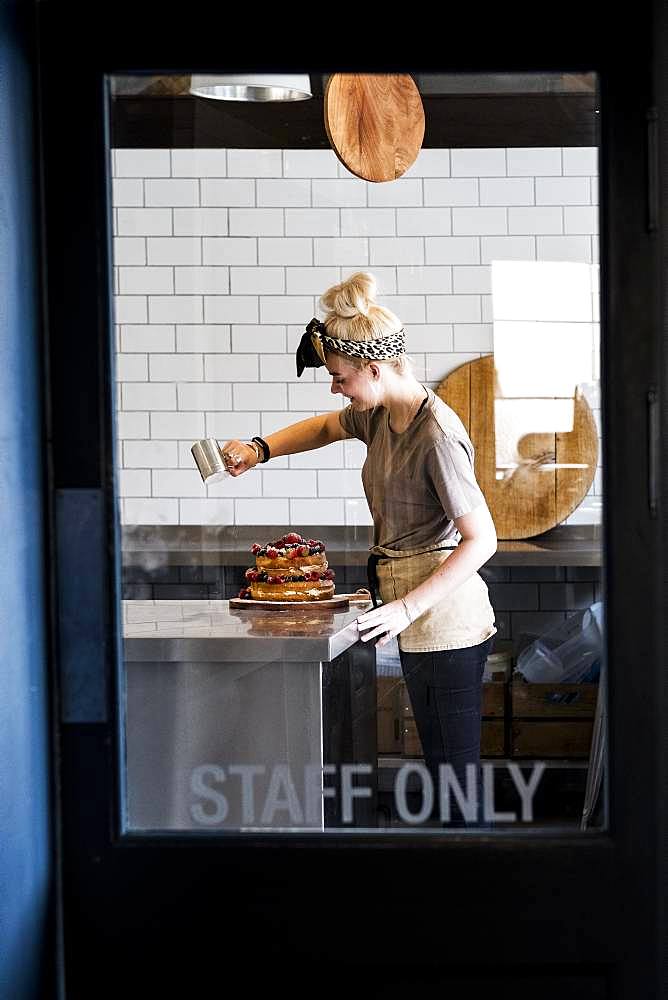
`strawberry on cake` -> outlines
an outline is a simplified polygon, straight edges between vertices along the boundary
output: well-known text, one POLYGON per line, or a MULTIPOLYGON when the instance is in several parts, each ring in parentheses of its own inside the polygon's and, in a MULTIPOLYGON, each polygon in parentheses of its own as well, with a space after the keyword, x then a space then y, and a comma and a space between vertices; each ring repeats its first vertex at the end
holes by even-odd
POLYGON ((296 532, 289 532, 281 538, 265 545, 253 544, 251 550, 256 558, 256 566, 247 570, 245 574, 247 585, 238 593, 240 598, 275 601, 316 601, 334 597, 334 571, 328 568, 324 543, 316 539, 306 539, 296 532))

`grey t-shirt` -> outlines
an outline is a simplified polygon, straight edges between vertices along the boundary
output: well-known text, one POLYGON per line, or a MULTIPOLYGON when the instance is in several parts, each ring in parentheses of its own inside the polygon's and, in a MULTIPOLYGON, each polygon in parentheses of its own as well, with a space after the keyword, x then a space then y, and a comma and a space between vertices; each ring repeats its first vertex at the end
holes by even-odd
POLYGON ((374 545, 395 549, 400 551, 425 547, 439 542, 456 544, 460 537, 453 520, 486 502, 475 477, 473 445, 459 416, 427 386, 428 399, 409 427, 402 433, 393 432, 389 423, 389 411, 380 405, 365 411, 356 411, 350 404, 340 411, 339 420, 347 434, 366 442, 367 454, 362 470, 362 482, 374 524, 374 545))

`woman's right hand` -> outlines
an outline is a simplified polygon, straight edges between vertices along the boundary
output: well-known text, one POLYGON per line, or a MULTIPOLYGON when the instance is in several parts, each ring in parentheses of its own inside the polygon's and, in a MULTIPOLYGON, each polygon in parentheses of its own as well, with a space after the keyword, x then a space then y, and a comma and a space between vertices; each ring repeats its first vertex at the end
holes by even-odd
POLYGON ((224 461, 227 469, 231 476, 236 477, 253 468, 258 462, 258 456, 254 448, 247 443, 234 439, 220 446, 224 461))

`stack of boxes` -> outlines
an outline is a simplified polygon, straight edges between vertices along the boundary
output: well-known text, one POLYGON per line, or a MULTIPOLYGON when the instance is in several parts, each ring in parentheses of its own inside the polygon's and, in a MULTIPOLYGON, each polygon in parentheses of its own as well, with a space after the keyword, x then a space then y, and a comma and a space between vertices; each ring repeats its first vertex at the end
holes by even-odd
MULTIPOLYGON (((512 642, 500 639, 488 660, 483 681, 481 740, 481 757, 486 758, 504 757, 522 759, 565 758, 572 759, 589 757, 598 689, 597 683, 561 684, 528 683, 518 674, 513 672, 512 642)), ((378 754, 410 758, 421 757, 423 753, 407 689, 399 668, 392 676, 382 675, 377 678, 378 754)))

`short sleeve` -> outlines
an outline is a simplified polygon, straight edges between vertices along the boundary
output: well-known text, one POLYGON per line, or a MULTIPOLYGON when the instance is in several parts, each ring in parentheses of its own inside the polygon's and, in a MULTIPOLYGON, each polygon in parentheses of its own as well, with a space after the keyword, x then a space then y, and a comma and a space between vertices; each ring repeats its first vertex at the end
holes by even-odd
POLYGON ((369 420, 368 415, 364 412, 360 413, 354 411, 350 403, 339 412, 339 421, 344 430, 350 435, 363 441, 368 444, 369 438, 369 420))
POLYGON ((485 502, 485 498, 475 478, 473 449, 468 447, 466 443, 453 436, 447 436, 435 443, 427 457, 427 470, 432 487, 450 521, 472 511, 485 502))

